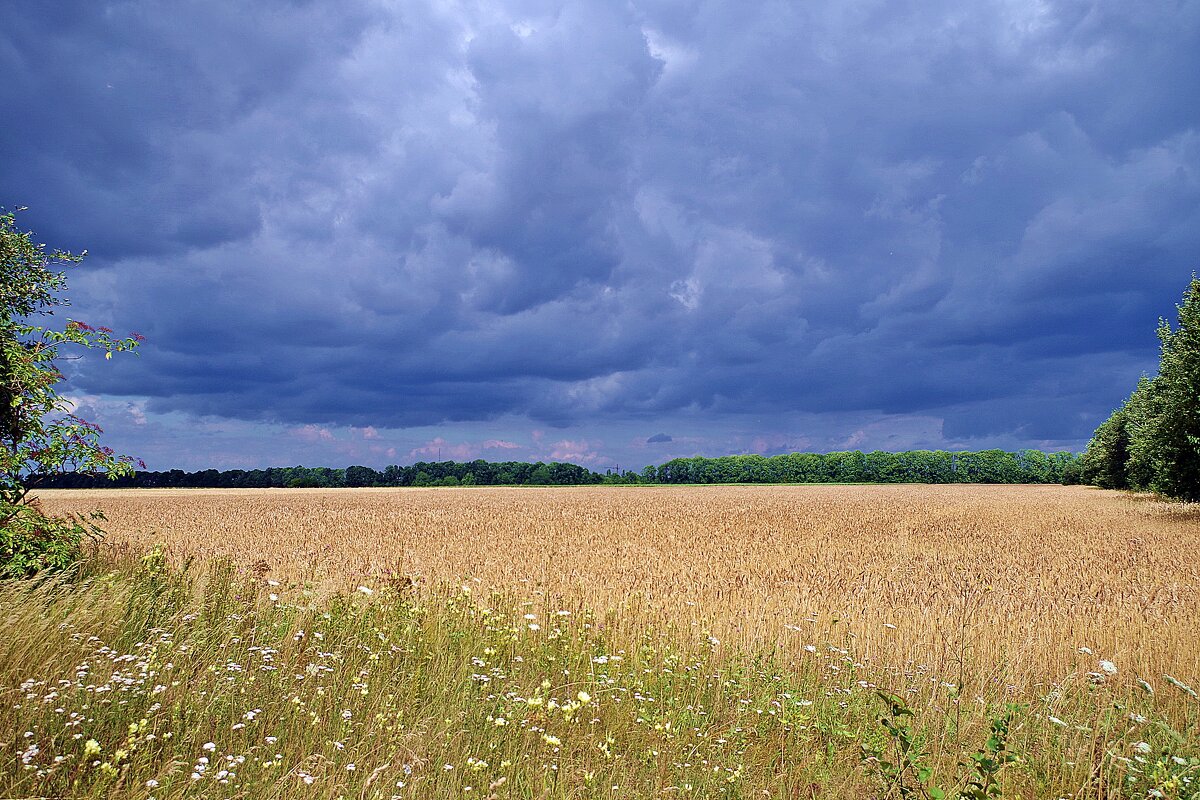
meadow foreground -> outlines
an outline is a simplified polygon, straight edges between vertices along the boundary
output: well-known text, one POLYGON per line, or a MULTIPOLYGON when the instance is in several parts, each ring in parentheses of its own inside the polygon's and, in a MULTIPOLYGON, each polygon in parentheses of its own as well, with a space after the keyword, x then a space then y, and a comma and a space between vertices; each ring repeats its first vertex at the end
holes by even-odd
POLYGON ((42 496, 50 511, 106 509, 112 545, 75 584, 0 585, 7 639, 0 647, 0 796, 185 797, 1024 797, 1195 797, 1200 789, 1200 701, 1197 697, 1200 564, 1196 510, 1093 489, 1054 487, 672 487, 668 488, 52 492, 42 496))

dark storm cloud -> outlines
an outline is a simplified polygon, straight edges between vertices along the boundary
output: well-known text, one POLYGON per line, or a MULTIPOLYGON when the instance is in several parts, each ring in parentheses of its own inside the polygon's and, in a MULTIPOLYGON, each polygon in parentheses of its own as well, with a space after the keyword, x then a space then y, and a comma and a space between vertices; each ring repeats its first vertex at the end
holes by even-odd
POLYGON ((1080 441, 1155 360, 1154 321, 1170 312, 1200 254, 1200 3, 825 3, 512 2, 482 4, 92 3, 10 7, 0 39, 1 99, 9 117, 0 129, 0 203, 32 206, 24 220, 52 244, 91 249, 93 265, 73 278, 78 314, 147 333, 151 341, 140 360, 75 373, 81 390, 148 397, 147 409, 292 424, 410 426, 522 416, 551 425, 695 415, 867 412, 943 418, 945 440, 1080 441))

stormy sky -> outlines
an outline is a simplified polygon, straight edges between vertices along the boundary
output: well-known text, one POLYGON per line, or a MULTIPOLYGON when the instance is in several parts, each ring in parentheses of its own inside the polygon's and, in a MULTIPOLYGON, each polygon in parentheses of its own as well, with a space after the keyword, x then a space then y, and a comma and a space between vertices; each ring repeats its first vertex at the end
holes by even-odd
POLYGON ((90 251, 70 280, 73 318, 146 334, 140 357, 71 362, 69 391, 81 413, 106 427, 109 443, 158 469, 409 463, 428 459, 569 460, 595 468, 636 467, 681 455, 845 449, 1082 447, 1094 428, 1157 363, 1156 320, 1170 316, 1200 258, 1200 1, 896 0, 793 2, 710 0, 399 2, 23 2, 0 0, 0 205, 30 207, 18 220, 49 245, 90 251))

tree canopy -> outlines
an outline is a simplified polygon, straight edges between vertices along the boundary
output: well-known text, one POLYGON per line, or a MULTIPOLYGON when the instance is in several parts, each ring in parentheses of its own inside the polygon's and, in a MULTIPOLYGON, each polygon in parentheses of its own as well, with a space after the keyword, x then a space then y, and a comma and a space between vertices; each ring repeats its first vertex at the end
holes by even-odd
POLYGON ((119 476, 132 474, 135 461, 100 444, 100 427, 75 415, 72 403, 57 389, 65 377, 57 365, 67 349, 100 350, 110 359, 114 352, 134 350, 142 340, 138 334, 117 338, 110 329, 69 319, 60 331, 42 323, 42 319, 67 306, 65 268, 78 263, 84 256, 51 250, 33 240, 32 233, 17 228, 15 213, 0 213, 0 577, 23 575, 43 569, 64 566, 75 558, 81 537, 97 530, 83 519, 58 519, 46 516, 27 496, 37 477, 64 473, 119 476))
POLYGON ((171 488, 194 487, 233 488, 361 487, 542 485, 549 486, 648 483, 682 484, 755 483, 1078 483, 1079 458, 1070 452, 1046 453, 1037 450, 1009 451, 916 451, 897 452, 847 452, 678 458, 637 472, 611 470, 601 474, 580 465, 554 462, 420 462, 406 466, 391 465, 381 470, 359 465, 342 468, 293 466, 246 470, 142 471, 112 481, 96 476, 69 474, 47 476, 40 485, 60 488, 119 487, 171 488))
POLYGON ((1158 330, 1161 347, 1158 374, 1143 377, 1130 397, 1099 426, 1092 438, 1082 460, 1082 477, 1085 482, 1105 488, 1153 491, 1168 497, 1188 501, 1200 501, 1200 280, 1194 275, 1178 307, 1175 327, 1161 319, 1158 330))

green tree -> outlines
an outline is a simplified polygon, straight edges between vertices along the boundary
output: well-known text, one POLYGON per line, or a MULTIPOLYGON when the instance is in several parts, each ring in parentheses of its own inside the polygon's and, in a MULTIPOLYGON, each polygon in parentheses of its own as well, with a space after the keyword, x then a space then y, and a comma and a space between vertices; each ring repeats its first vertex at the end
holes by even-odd
POLYGON ((1139 381, 1137 388, 1120 410, 1125 441, 1124 480, 1128 488, 1140 491, 1152 491, 1157 477, 1164 468, 1158 444, 1158 420, 1162 417, 1163 407, 1162 384, 1157 376, 1153 378, 1143 376, 1139 381))
POLYGON ((345 473, 345 485, 349 487, 367 487, 377 485, 381 480, 381 475, 375 470, 369 467, 358 465, 354 465, 346 468, 345 473))
POLYGON ((1158 331, 1161 344, 1161 353, 1158 374, 1153 377, 1143 377, 1131 397, 1097 429, 1081 462, 1081 478, 1085 482, 1106 488, 1148 490, 1181 500, 1200 501, 1200 280, 1194 275, 1178 309, 1178 323, 1174 329, 1166 320, 1161 320, 1158 331))
POLYGON ((1128 401, 1110 415, 1108 419, 1098 427, 1089 442, 1082 461, 1082 477, 1085 482, 1102 488, 1117 489, 1128 489, 1129 436, 1126 421, 1126 411, 1128 401))
POLYGON ((1158 376, 1154 381, 1155 392, 1150 396, 1150 417, 1148 434, 1152 441, 1157 463, 1151 488, 1168 496, 1189 501, 1200 501, 1200 279, 1194 274, 1181 304, 1177 306, 1178 324, 1173 330, 1166 320, 1160 322, 1161 357, 1158 376))
POLYGON ((541 462, 537 462, 532 471, 528 476, 527 483, 534 485, 550 485, 552 482, 552 475, 549 466, 541 462))
POLYGON ((69 472, 106 475, 113 479, 133 473, 135 461, 100 444, 101 428, 72 414, 73 406, 57 389, 65 377, 56 365, 68 349, 100 350, 110 359, 114 352, 134 350, 143 338, 138 333, 119 339, 108 329, 69 319, 61 331, 37 323, 67 305, 65 268, 79 263, 86 253, 76 255, 58 250, 49 252, 26 231, 19 230, 13 212, 0 213, 0 577, 23 576, 44 569, 62 568, 76 561, 83 537, 100 533, 92 518, 58 518, 45 515, 28 494, 40 476, 69 472))

